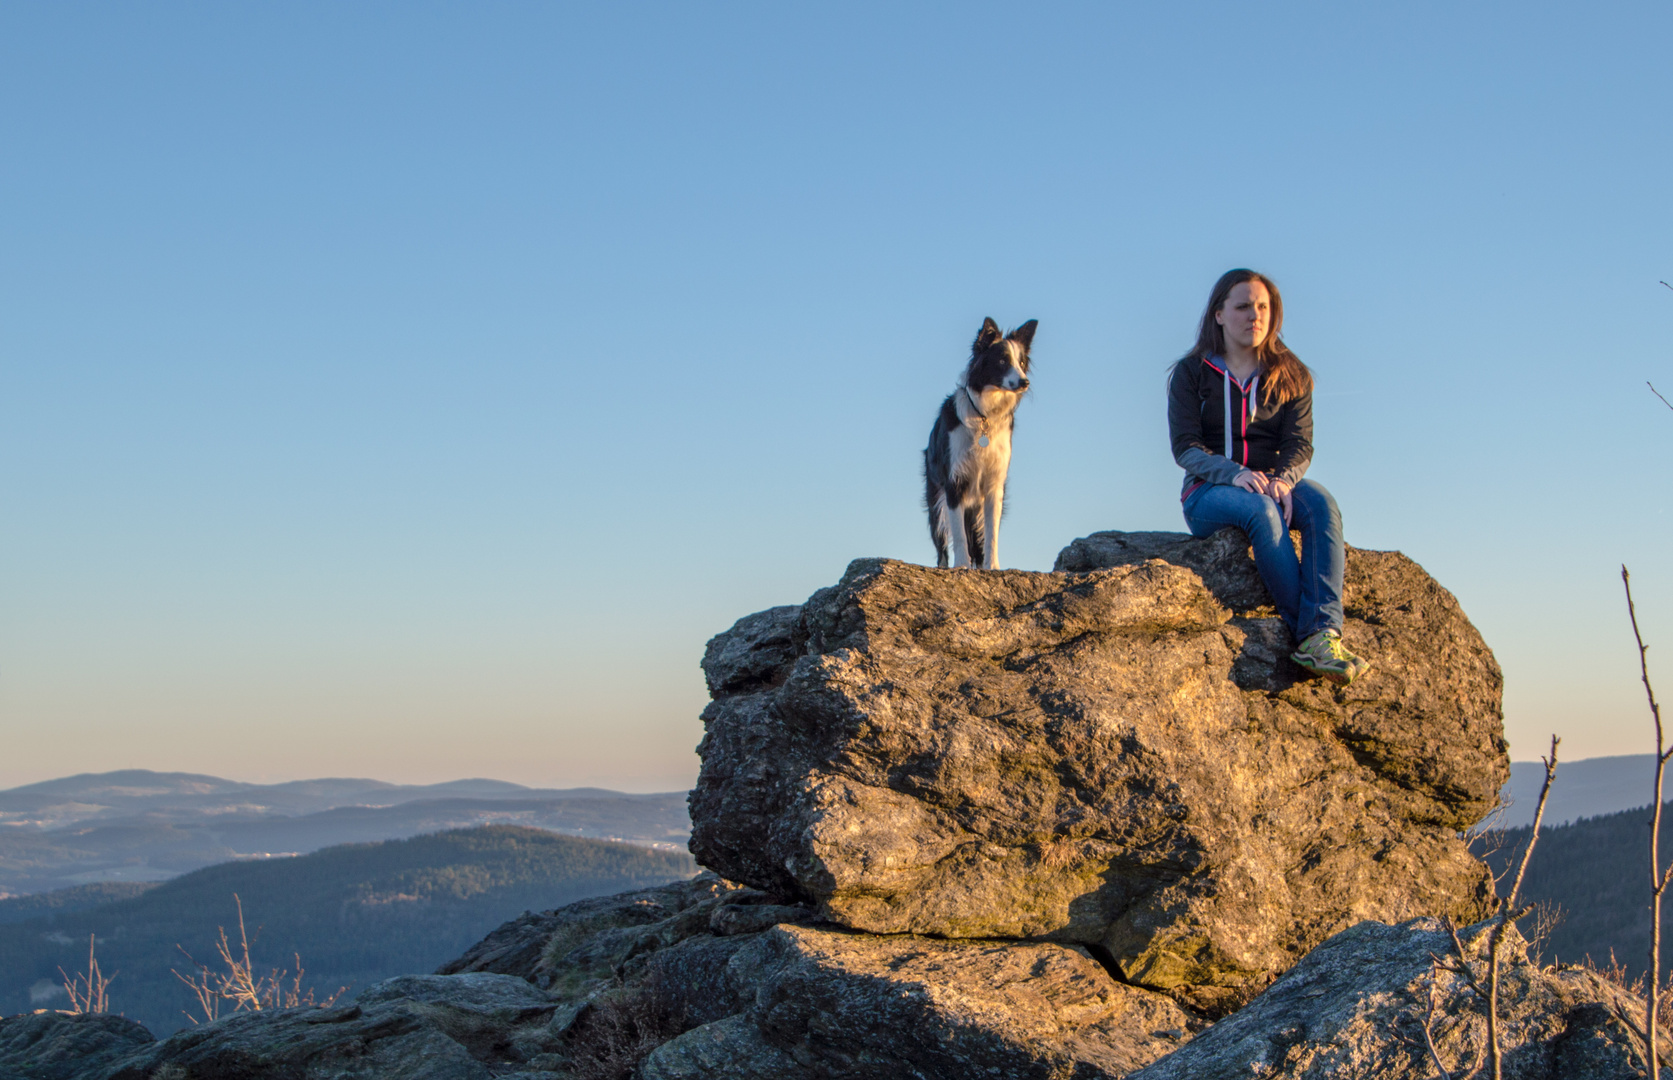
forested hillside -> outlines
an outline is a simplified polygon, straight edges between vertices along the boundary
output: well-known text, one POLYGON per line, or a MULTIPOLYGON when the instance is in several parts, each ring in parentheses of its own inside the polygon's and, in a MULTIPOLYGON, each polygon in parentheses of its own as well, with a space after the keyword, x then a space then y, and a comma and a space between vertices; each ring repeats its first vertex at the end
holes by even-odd
MULTIPOLYGON (((1649 805, 1639 808, 1542 829, 1521 895, 1528 901, 1552 903, 1560 908, 1561 920, 1540 948, 1543 961, 1578 962, 1588 956, 1601 965, 1609 963, 1610 952, 1635 976, 1647 970, 1650 933, 1649 805)), ((1483 853, 1496 874, 1501 874, 1521 855, 1530 831, 1524 827, 1486 835, 1474 841, 1478 853, 1483 853)), ((1664 862, 1673 852, 1673 808, 1664 813, 1661 847, 1664 862)), ((1673 899, 1664 904, 1663 943, 1673 940, 1673 899)), ((1663 971, 1667 971, 1673 947, 1663 945, 1663 971)), ((1532 919, 1521 924, 1530 929, 1532 919)))
POLYGON ((307 971, 305 982, 325 994, 346 983, 352 992, 395 974, 430 971, 521 911, 552 908, 575 900, 680 879, 696 870, 689 855, 510 826, 491 826, 377 843, 342 845, 295 858, 238 862, 203 868, 128 897, 84 908, 76 889, 58 906, 51 906, 52 894, 0 903, 44 905, 44 914, 0 925, 0 1014, 64 1005, 57 967, 73 972, 85 967, 89 934, 96 934, 98 962, 113 981, 110 1006, 162 1034, 184 1026, 192 995, 169 970, 192 971, 178 945, 206 964, 214 959, 217 926, 238 938, 233 894, 241 897, 257 970, 291 967, 298 952, 307 971))
POLYGON ((487 825, 516 825, 587 838, 629 841, 661 850, 684 851, 690 833, 685 792, 630 794, 593 789, 534 789, 494 780, 464 780, 424 786, 394 785, 371 780, 321 779, 260 786, 202 775, 130 770, 68 777, 0 792, 0 896, 59 891, 88 882, 157 883, 199 868, 239 859, 301 854, 344 843, 365 843, 487 825))

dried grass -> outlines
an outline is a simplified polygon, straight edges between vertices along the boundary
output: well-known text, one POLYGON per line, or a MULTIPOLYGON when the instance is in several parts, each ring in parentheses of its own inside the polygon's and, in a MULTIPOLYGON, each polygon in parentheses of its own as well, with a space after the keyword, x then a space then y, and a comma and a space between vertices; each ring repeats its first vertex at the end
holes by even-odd
POLYGON ((649 1052, 690 1028, 688 1010, 662 979, 653 975, 638 985, 622 988, 598 999, 570 1033, 567 1068, 573 1080, 628 1080, 649 1052))
POLYGON ((218 928, 217 953, 226 970, 216 971, 196 961, 183 947, 177 946, 198 971, 190 977, 173 970, 173 974, 193 992, 203 1016, 202 1021, 188 1012, 186 1017, 194 1023, 212 1022, 219 1017, 223 1002, 233 1002, 232 1012, 303 1007, 330 1007, 348 988, 341 987, 323 1000, 316 1000, 314 989, 302 987, 304 971, 299 954, 292 954, 296 965, 294 974, 287 969, 271 969, 264 975, 257 975, 252 963, 240 897, 235 893, 233 897, 237 908, 240 948, 235 955, 224 928, 218 928))

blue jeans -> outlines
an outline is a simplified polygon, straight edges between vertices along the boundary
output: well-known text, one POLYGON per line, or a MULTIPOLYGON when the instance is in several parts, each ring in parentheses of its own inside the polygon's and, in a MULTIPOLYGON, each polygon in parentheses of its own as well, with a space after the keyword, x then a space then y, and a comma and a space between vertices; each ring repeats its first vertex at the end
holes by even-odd
POLYGON ((1298 561, 1276 499, 1229 485, 1205 484, 1193 491, 1183 504, 1184 517, 1193 536, 1204 539, 1225 526, 1236 526, 1248 536, 1257 568, 1279 612, 1298 643, 1319 630, 1341 630, 1343 623, 1344 540, 1340 514, 1334 499, 1322 485, 1303 478, 1292 491, 1292 524, 1302 535, 1302 554, 1298 561))

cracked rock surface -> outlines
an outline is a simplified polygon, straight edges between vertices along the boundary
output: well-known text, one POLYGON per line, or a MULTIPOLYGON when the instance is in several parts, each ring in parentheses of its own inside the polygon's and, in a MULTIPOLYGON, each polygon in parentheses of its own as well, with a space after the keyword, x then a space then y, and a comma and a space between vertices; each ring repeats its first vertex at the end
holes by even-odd
POLYGON ((969 942, 861 934, 827 928, 783 925, 765 933, 731 956, 725 974, 743 990, 741 1012, 683 1033, 650 1053, 641 1069, 642 1080, 684 1080, 721 1075, 747 1080, 775 1080, 786 1075, 886 1080, 902 1077, 1120 1077, 1176 1048, 1189 1038, 1190 1020, 1170 998, 1114 982, 1106 971, 1082 952, 1053 943, 969 942))
POLYGON ((703 662, 713 700, 704 713, 703 769, 691 799, 694 855, 723 876, 814 909, 835 925, 873 933, 1048 941, 1086 946, 1129 981, 1217 1015, 1245 1001, 1327 936, 1367 918, 1395 924, 1424 914, 1479 919, 1490 895, 1489 876, 1456 835, 1488 812, 1508 771, 1500 707, 1501 676, 1491 654, 1450 595, 1403 555, 1353 551, 1348 558, 1348 641, 1374 659, 1373 673, 1344 691, 1302 677, 1243 545, 1224 533, 1200 542, 1180 534, 1097 534, 1065 549, 1058 573, 941 571, 875 558, 853 562, 841 581, 801 604, 749 615, 710 642, 703 662))
MULTIPOLYGON (((1423 1041, 1422 1026, 1433 981, 1438 1005, 1430 1034, 1450 1075, 1469 1076, 1484 1060, 1487 1032, 1484 1006, 1457 975, 1432 972, 1431 955, 1450 958, 1452 941, 1439 921, 1424 919, 1397 926, 1366 922, 1328 940, 1240 1012, 1219 1022, 1182 1049, 1134 1074, 1133 1080, 1225 1080, 1261 1077, 1273 1080, 1327 1080, 1339 1077, 1374 1077, 1389 1080, 1427 1080, 1438 1075, 1423 1041)), ((1590 972, 1576 967, 1543 969, 1527 961, 1525 942, 1510 930, 1500 985, 1501 1048, 1505 1080, 1624 1080, 1645 1075, 1638 1030, 1643 1002, 1590 972)), ((1479 977, 1485 982, 1487 922, 1460 933, 1479 977)))

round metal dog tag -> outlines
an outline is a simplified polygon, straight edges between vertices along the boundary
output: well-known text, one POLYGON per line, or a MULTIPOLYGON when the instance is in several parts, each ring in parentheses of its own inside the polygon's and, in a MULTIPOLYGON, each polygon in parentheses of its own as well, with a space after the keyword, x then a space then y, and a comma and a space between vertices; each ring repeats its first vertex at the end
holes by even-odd
POLYGON ((979 437, 978 442, 978 446, 985 448, 989 445, 989 438, 985 434, 979 437))

